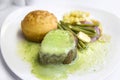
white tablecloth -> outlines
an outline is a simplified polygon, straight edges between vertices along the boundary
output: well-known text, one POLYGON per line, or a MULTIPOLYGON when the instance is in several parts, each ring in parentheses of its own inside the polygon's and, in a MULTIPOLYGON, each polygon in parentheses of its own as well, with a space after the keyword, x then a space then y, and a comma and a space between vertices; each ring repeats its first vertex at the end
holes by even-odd
MULTIPOLYGON (((81 3, 78 3, 79 5, 84 6, 96 8, 102 9, 115 14, 120 17, 120 0, 98 0, 100 1, 96 0, 81 0, 81 2, 79 1, 81 3)), ((0 53, 0 80, 20 80, 17 78, 13 78, 16 76, 12 76, 10 75, 14 75, 9 73, 11 73, 6 67, 6 65, 5 65, 1 55, 0 53)), ((9 6, 8 8, 1 10, 0 11, 0 27, 2 23, 6 16, 11 12, 19 8, 20 7, 24 7, 22 6, 11 6, 13 5, 9 6)), ((120 80, 120 75, 119 77, 120 71, 120 65, 119 68, 116 69, 110 76, 105 79, 106 80, 120 80)), ((26 4, 31 5, 38 6, 42 4, 43 6, 46 2, 47 4, 47 0, 41 1, 43 0, 39 1, 41 0, 30 0, 28 1, 32 1, 26 4)), ((55 1, 54 2, 54 3, 58 3, 62 1, 63 1, 63 5, 64 4, 67 4, 65 3, 64 2, 64 0, 57 0, 55 1)), ((75 3, 79 0, 74 0, 74 1, 72 0, 66 1, 69 3, 74 3, 75 1, 75 3)), ((50 0, 49 1, 50 3, 50 0)))

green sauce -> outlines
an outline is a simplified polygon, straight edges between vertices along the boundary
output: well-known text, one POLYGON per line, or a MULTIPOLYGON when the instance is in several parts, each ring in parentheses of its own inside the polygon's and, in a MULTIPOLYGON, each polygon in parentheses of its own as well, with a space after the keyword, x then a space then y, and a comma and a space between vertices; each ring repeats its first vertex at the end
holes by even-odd
POLYGON ((76 60, 74 61, 70 64, 59 64, 51 65, 53 64, 47 65, 43 65, 39 63, 39 59, 38 54, 40 46, 40 44, 36 43, 34 43, 26 41, 22 41, 20 44, 19 49, 19 53, 20 55, 23 59, 24 60, 30 63, 31 65, 31 72, 37 77, 41 80, 65 80, 67 79, 69 74, 75 74, 73 73, 77 72, 81 74, 82 73, 90 70, 93 71, 97 70, 98 66, 99 68, 101 64, 102 66, 105 60, 105 58, 108 52, 107 52, 109 48, 109 42, 95 41, 97 42, 91 43, 89 44, 87 49, 84 50, 79 52, 78 50, 78 54, 76 60))
POLYGON ((49 32, 44 38, 44 39, 41 44, 41 48, 40 48, 42 53, 43 51, 45 55, 45 53, 49 54, 47 53, 52 54, 57 53, 55 55, 59 54, 58 55, 65 53, 69 53, 68 52, 71 48, 75 47, 75 43, 73 35, 69 32, 68 31, 60 30, 53 30, 49 32), (62 37, 62 41, 61 39, 62 37))

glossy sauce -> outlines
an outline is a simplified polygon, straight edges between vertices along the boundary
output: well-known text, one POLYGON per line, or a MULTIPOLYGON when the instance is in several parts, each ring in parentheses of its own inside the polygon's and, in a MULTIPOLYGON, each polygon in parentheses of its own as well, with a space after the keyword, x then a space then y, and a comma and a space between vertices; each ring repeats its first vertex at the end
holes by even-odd
POLYGON ((88 44, 88 48, 79 52, 78 50, 78 53, 77 58, 70 64, 55 64, 47 65, 43 65, 39 63, 39 53, 38 55, 40 44, 36 43, 34 43, 26 41, 22 41, 21 43, 20 41, 19 50, 19 55, 20 55, 22 59, 30 63, 31 67, 31 71, 35 76, 41 80, 65 80, 67 79, 69 74, 73 74, 77 72, 81 74, 81 73, 85 73, 86 72, 91 71, 93 72, 98 70, 98 66, 100 70, 101 65, 100 67, 101 64, 102 66, 105 60, 105 58, 107 55, 109 47, 109 42, 96 41, 96 42, 88 44))

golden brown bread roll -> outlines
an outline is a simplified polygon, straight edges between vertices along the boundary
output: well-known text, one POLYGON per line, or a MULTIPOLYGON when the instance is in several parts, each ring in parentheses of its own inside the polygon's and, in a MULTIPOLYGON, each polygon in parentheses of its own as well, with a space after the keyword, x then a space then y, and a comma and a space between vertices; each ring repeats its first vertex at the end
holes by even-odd
POLYGON ((24 35, 28 40, 36 42, 41 42, 41 41, 47 32, 49 32, 49 31, 57 28, 57 18, 54 16, 55 15, 47 11, 41 10, 36 10, 34 11, 33 11, 27 14, 21 23, 21 25, 22 31, 24 35))

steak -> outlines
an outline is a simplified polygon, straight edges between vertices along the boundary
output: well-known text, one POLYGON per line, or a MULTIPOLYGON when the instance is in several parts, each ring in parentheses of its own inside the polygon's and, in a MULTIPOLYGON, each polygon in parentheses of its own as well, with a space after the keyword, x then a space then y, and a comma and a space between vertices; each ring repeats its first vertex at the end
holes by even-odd
POLYGON ((41 43, 41 45, 39 53, 40 63, 45 64, 61 64, 59 63, 68 64, 70 63, 76 58, 77 54, 76 41, 74 36, 73 35, 73 34, 68 31, 62 30, 53 30, 49 32, 48 32, 41 43))

